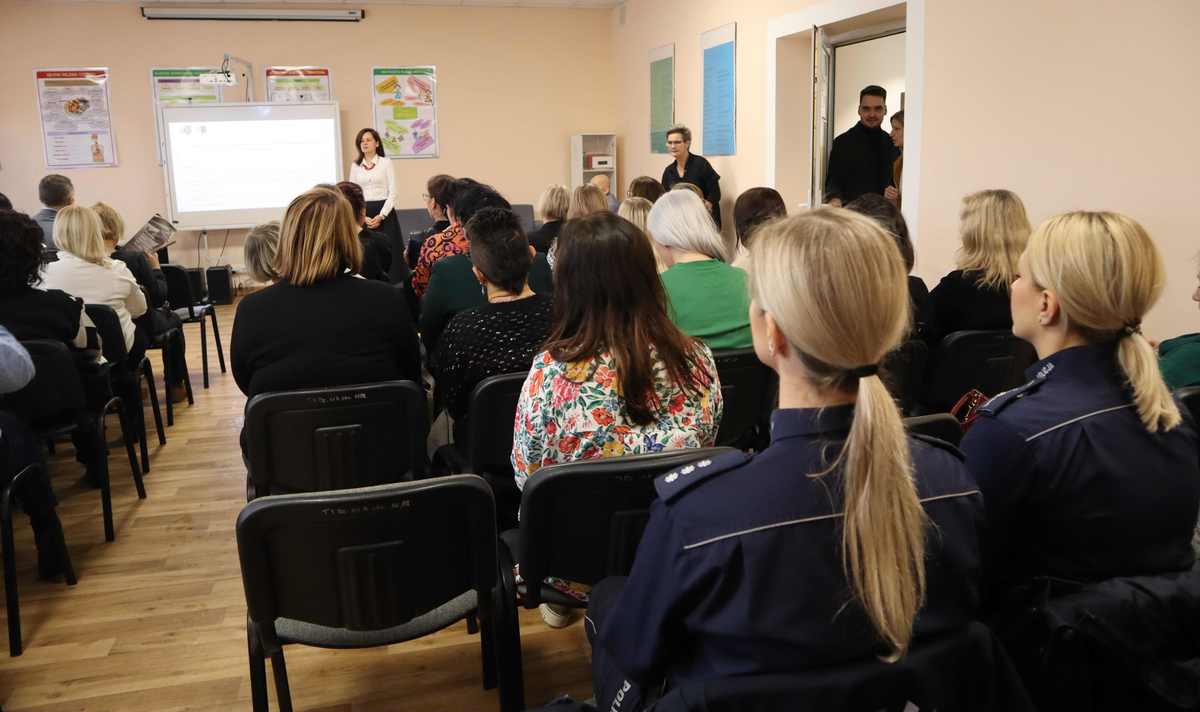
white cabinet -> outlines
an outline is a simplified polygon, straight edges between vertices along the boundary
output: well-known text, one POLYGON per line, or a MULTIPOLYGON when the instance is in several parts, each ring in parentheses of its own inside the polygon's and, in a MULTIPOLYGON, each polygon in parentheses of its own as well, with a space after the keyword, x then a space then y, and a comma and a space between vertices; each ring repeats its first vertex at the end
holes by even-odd
POLYGON ((623 187, 619 182, 616 164, 616 135, 611 133, 585 133, 572 136, 571 143, 571 189, 589 182, 596 174, 606 174, 609 178, 613 195, 620 197, 623 187))

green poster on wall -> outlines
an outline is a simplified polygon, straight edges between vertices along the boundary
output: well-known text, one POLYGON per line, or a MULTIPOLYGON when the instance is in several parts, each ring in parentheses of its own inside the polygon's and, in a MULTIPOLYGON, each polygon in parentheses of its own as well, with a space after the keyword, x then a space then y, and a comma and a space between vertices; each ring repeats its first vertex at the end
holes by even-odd
POLYGON ((650 149, 652 153, 666 154, 666 132, 674 124, 674 45, 666 45, 650 51, 650 149))

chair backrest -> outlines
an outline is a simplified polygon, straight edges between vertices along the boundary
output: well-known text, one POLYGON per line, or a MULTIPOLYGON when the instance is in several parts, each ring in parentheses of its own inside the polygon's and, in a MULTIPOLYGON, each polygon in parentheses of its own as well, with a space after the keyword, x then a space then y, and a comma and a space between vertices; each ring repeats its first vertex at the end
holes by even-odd
POLYGON ((911 413, 918 402, 928 362, 929 351, 926 343, 919 339, 910 339, 885 357, 882 371, 885 382, 903 414, 911 413))
POLYGON ((170 264, 162 264, 161 268, 167 281, 168 295, 168 304, 173 309, 187 308, 191 315, 191 307, 198 302, 185 269, 181 266, 170 264))
POLYGON ((665 695, 651 708, 656 712, 814 712, 828 710, 867 710, 885 712, 932 712, 936 710, 981 710, 1030 711, 1034 709, 1002 649, 984 624, 972 621, 962 630, 915 642, 903 658, 893 664, 874 659, 794 674, 751 675, 680 684, 665 695))
POLYGON ((25 421, 35 426, 59 419, 66 414, 81 411, 86 405, 85 388, 74 359, 66 345, 61 342, 50 340, 28 340, 20 342, 30 354, 35 367, 34 379, 22 389, 2 397, 5 408, 14 412, 25 421))
POLYGON ((498 476, 511 475, 511 456, 513 444, 513 425, 521 389, 527 376, 525 372, 492 376, 480 382, 473 390, 469 404, 467 457, 473 472, 498 476))
POLYGON ((1025 383, 1024 371, 1037 360, 1033 347, 1008 331, 961 331, 948 334, 939 345, 932 361, 922 402, 928 409, 936 412, 949 411, 964 394, 973 389, 978 389, 989 397, 1025 383))
MULTIPOLYGON (((593 584, 607 576, 628 574, 649 515, 649 509, 656 496, 653 482, 656 477, 683 465, 737 451, 722 447, 665 451, 657 453, 585 460, 543 467, 528 480, 522 493, 520 529, 521 547, 519 561, 522 577, 527 581, 540 581, 549 575, 580 583, 593 584)), ((524 600, 526 607, 535 607, 539 601, 538 586, 530 586, 524 600)))
POLYGON ((398 227, 400 236, 406 236, 414 232, 420 232, 425 230, 433 224, 433 220, 429 216, 428 211, 423 208, 417 209, 400 209, 394 210, 398 227))
POLYGON ((956 446, 960 443, 963 434, 962 429, 957 420, 949 412, 904 418, 903 422, 905 427, 909 432, 937 438, 956 446))
POLYGON ((108 305, 94 304, 85 304, 85 311, 96 327, 102 342, 102 352, 105 360, 113 364, 124 364, 128 355, 124 339, 124 334, 119 317, 114 309, 108 305))
POLYGON ((756 427, 768 423, 777 398, 778 378, 773 371, 758 360, 753 348, 713 352, 716 365, 723 399, 723 413, 716 441, 716 445, 744 445, 743 439, 756 427))
POLYGON ((380 383, 267 393, 256 395, 247 403, 245 419, 245 442, 250 476, 256 495, 324 491, 390 483, 422 477, 427 469, 425 444, 428 417, 424 391, 411 381, 392 381, 380 383))
POLYGON ((498 575, 494 505, 488 484, 474 475, 459 475, 411 482, 332 492, 261 497, 247 505, 237 518, 236 535, 249 618, 273 635, 275 619, 282 618, 350 631, 373 631, 397 626, 424 614, 472 590, 482 597, 490 596, 498 575))
POLYGON ((1174 390, 1174 395, 1178 400, 1182 402, 1197 423, 1200 423, 1200 386, 1191 386, 1174 390))
POLYGON ((523 228, 526 233, 532 232, 535 226, 534 219, 534 208, 532 204, 515 204, 511 206, 512 211, 519 219, 523 228))

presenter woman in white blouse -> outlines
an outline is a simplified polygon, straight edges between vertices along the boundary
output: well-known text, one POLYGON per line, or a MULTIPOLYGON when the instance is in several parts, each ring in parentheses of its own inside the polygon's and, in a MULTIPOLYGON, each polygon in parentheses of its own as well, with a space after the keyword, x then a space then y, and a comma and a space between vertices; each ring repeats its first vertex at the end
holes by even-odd
POLYGON ((397 243, 399 232, 394 211, 396 200, 396 183, 391 161, 386 158, 379 134, 373 128, 362 128, 356 136, 357 157, 350 167, 348 180, 359 185, 363 192, 367 216, 366 227, 386 234, 393 246, 397 243))

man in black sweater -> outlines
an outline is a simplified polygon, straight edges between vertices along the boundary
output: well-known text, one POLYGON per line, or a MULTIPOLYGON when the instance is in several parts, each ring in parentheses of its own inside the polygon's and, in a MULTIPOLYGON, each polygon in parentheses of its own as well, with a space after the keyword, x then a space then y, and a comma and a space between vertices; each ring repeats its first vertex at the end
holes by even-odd
POLYGON ((839 207, 866 193, 882 194, 892 182, 892 165, 898 153, 888 134, 880 127, 886 114, 886 89, 871 84, 861 91, 858 109, 860 121, 853 127, 834 139, 827 167, 823 202, 839 207))

